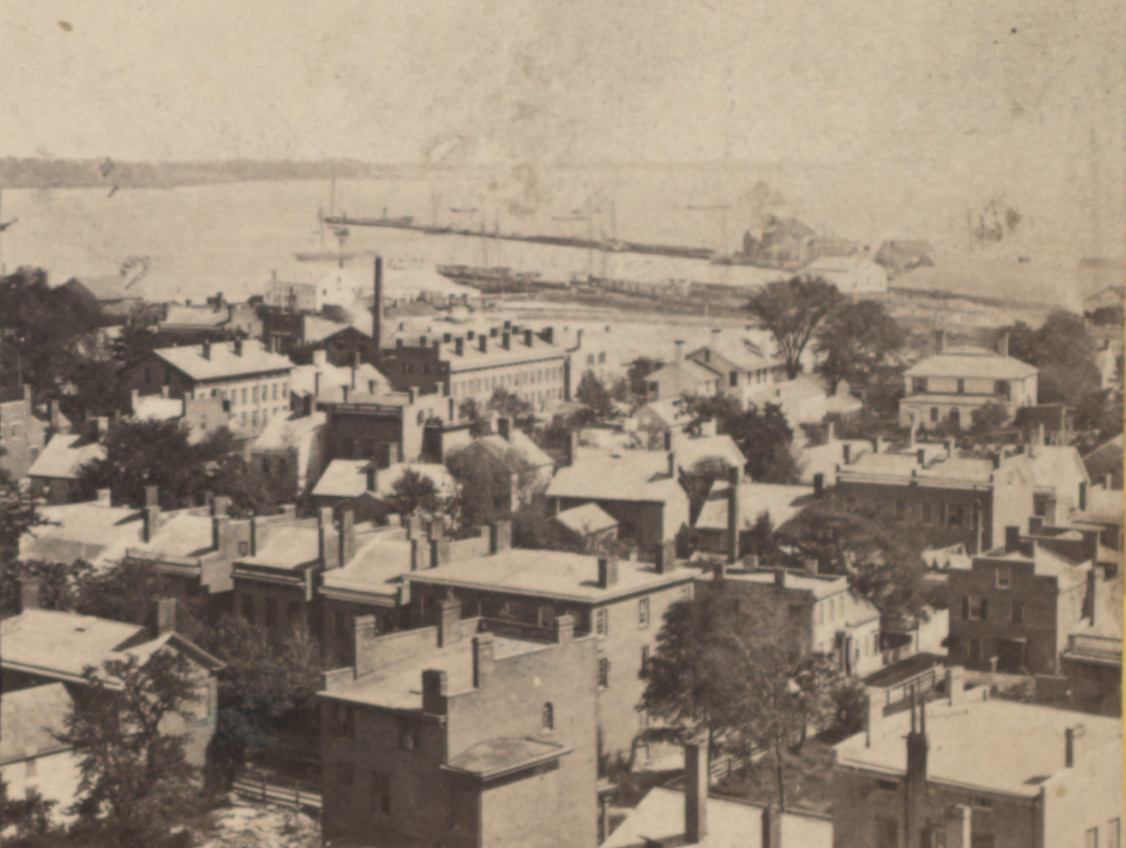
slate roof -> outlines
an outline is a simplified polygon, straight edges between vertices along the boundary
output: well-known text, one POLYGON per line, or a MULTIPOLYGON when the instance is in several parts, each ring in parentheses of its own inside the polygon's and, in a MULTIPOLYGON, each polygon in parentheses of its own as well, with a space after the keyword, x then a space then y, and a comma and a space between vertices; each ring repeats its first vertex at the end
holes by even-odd
MULTIPOLYGON (((1001 699, 979 700, 966 693, 965 703, 952 707, 942 700, 927 704, 928 780, 964 788, 977 787, 1035 799, 1044 789, 1052 793, 1051 778, 1065 770, 1065 730, 1080 724, 1086 728, 1083 748, 1088 756, 1106 756, 1106 752, 1122 750, 1121 720, 1001 699), (966 769, 967 760, 972 758, 973 768, 966 769)), ((837 762, 843 766, 867 769, 895 776, 906 773, 906 734, 910 726, 910 713, 903 712, 884 718, 869 745, 863 732, 836 745, 837 762)))
POLYGON ((0 726, 4 727, 0 738, 0 765, 64 750, 68 750, 71 746, 58 740, 55 735, 65 732, 65 718, 73 709, 73 702, 64 684, 60 682, 7 692, 0 696, 0 726))
MULTIPOLYGON (((690 845, 685 836, 685 795, 682 790, 656 786, 602 844, 601 848, 670 848, 690 845)), ((695 845, 699 848, 762 848, 762 808, 744 801, 710 796, 707 800, 707 831, 695 845)), ((781 827, 783 844, 797 848, 831 848, 833 841, 833 825, 829 819, 787 812, 782 814, 781 827)))
POLYGON ((235 355, 235 343, 213 342, 210 346, 210 358, 204 358, 201 345, 162 348, 154 351, 154 355, 163 360, 197 382, 224 379, 278 371, 290 371, 294 364, 286 357, 269 351, 260 343, 248 340, 242 343, 242 355, 235 355))
POLYGON ((35 477, 59 479, 76 479, 82 466, 89 462, 105 458, 105 449, 99 442, 90 440, 86 434, 62 433, 54 433, 28 472, 28 477, 35 477))

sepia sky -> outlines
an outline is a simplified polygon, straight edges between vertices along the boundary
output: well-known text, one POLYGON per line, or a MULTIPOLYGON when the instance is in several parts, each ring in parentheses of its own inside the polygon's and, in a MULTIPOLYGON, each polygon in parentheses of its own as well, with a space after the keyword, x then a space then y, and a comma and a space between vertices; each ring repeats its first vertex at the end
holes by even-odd
POLYGON ((1035 193, 1043 204, 1070 192, 1070 201, 1121 210, 1124 167, 1126 5, 1118 0, 657 0, 199 0, 190 3, 113 0, 0 0, 0 154, 165 159, 353 157, 376 162, 508 163, 778 161, 820 163, 893 163, 905 174, 972 185, 984 180, 1035 193))

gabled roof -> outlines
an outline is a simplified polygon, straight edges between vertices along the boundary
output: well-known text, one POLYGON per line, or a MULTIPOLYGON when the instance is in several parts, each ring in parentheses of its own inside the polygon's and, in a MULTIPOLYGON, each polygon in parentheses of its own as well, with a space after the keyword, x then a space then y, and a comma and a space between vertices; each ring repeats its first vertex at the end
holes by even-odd
POLYGON ((120 657, 117 650, 145 633, 145 627, 95 617, 50 610, 32 609, 0 622, 0 634, 3 646, 0 662, 4 668, 20 669, 51 676, 80 680, 85 667, 94 666, 100 669, 104 660, 120 657))
POLYGON ((375 493, 369 493, 367 489, 367 469, 371 464, 371 460, 336 459, 331 462, 314 488, 312 494, 316 497, 354 498, 367 494, 380 498, 387 498, 394 495, 394 484, 409 470, 431 480, 435 485, 439 495, 445 497, 452 495, 456 488, 456 483, 444 465, 429 463, 396 463, 385 469, 378 469, 375 493))
MULTIPOLYGON (((601 848, 668 848, 690 845, 685 837, 685 793, 678 789, 655 787, 602 844, 601 848)), ((762 848, 762 807, 740 800, 724 797, 708 797, 707 802, 707 829, 698 842, 692 844, 699 848, 762 848)), ((830 819, 788 812, 783 814, 781 820, 782 844, 796 848, 831 848, 833 841, 833 825, 830 819)))
POLYGON ((681 398, 669 398, 650 402, 638 410, 634 417, 636 418, 644 412, 657 418, 668 427, 684 427, 694 419, 681 398))
POLYGON ((58 740, 57 735, 65 732, 65 719, 73 709, 73 700, 62 682, 2 693, 0 697, 0 726, 4 727, 0 738, 0 765, 64 750, 68 750, 71 746, 58 740))
POLYGON ((196 510, 182 510, 162 516, 162 522, 150 542, 129 547, 130 554, 140 557, 158 558, 162 555, 187 558, 198 557, 212 550, 212 518, 203 512, 196 510))
POLYGON ((130 291, 126 286, 125 278, 119 274, 98 276, 74 278, 76 282, 84 288, 99 301, 104 302, 120 301, 126 299, 140 299, 140 294, 130 291))
POLYGON ((721 375, 725 375, 735 369, 749 374, 764 368, 774 368, 780 366, 781 362, 767 355, 744 340, 741 347, 731 344, 707 344, 687 355, 687 361, 695 362, 721 375))
POLYGON ((588 503, 566 510, 560 511, 555 517, 563 526, 577 535, 582 536, 601 532, 618 526, 618 521, 604 511, 594 503, 588 503))
POLYGON ((542 468, 554 465, 554 460, 541 449, 527 436, 521 431, 512 428, 508 440, 499 435, 487 435, 478 437, 450 453, 474 449, 486 451, 495 458, 505 463, 513 472, 523 470, 512 460, 517 458, 527 463, 533 468, 542 468))
POLYGON ((35 477, 59 479, 76 479, 82 466, 89 462, 105 458, 105 449, 99 442, 89 439, 86 434, 63 433, 55 433, 28 472, 28 477, 35 477))
POLYGON ((351 367, 337 366, 327 363, 294 366, 290 375, 290 391, 296 394, 314 394, 323 401, 343 401, 343 387, 350 387, 350 398, 370 395, 371 382, 375 383, 375 394, 379 395, 392 390, 392 386, 385 376, 369 363, 363 363, 354 369, 355 373, 351 367))
POLYGON ((580 457, 573 465, 558 469, 546 492, 549 497, 579 498, 593 500, 655 502, 667 503, 672 500, 684 500, 686 496, 677 479, 668 475, 668 454, 658 451, 629 450, 618 453, 602 453, 580 457))
POLYGON ((142 539, 143 524, 141 512, 129 507, 115 507, 95 501, 68 504, 50 505, 39 507, 39 513, 46 523, 30 528, 21 536, 19 544, 20 558, 24 560, 69 563, 82 559, 96 566, 106 561, 121 557, 126 547, 136 546, 142 539))
POLYGON ((714 382, 723 378, 723 372, 706 364, 690 359, 686 359, 682 361, 667 363, 648 375, 645 381, 657 381, 676 372, 682 373, 687 379, 696 381, 698 383, 714 382))
POLYGON ((170 326, 201 329, 216 328, 228 322, 230 316, 226 310, 216 310, 211 307, 198 307, 175 304, 168 304, 164 319, 160 322, 160 326, 166 327, 170 326))
POLYGON ((991 351, 967 351, 963 352, 949 352, 935 355, 922 360, 906 370, 905 376, 909 378, 938 377, 1003 380, 1008 379, 1022 379, 1038 374, 1038 369, 1011 356, 1002 356, 991 351))
POLYGON ((721 459, 730 467, 742 470, 748 460, 730 436, 725 434, 707 436, 682 436, 674 437, 672 447, 675 454, 678 466, 686 472, 690 472, 700 462, 707 459, 721 459))
POLYGON ((198 345, 164 348, 156 350, 152 353, 195 381, 216 380, 276 371, 289 371, 294 365, 287 357, 268 351, 262 344, 252 341, 243 341, 241 356, 235 353, 236 343, 216 342, 210 344, 208 357, 203 356, 203 346, 198 345))
MULTIPOLYGON (((739 509, 738 523, 741 530, 752 526, 762 513, 769 513, 773 526, 777 528, 798 515, 814 498, 812 487, 758 483, 740 483, 738 491, 739 509)), ((726 530, 728 526, 728 508, 730 483, 721 480, 714 482, 696 522, 696 528, 711 530, 726 530)))

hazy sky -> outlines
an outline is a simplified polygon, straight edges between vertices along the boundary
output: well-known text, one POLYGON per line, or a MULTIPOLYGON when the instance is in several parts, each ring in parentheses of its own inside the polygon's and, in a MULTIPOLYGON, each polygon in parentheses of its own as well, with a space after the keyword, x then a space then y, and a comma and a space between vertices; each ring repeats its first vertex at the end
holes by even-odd
POLYGON ((1121 0, 553 0, 309 0, 153 2, 114 0, 0 0, 0 154, 155 159, 352 157, 389 162, 789 161, 827 163, 891 162, 905 178, 976 186, 984 181, 1044 205, 1100 206, 1103 220, 1123 208, 1126 6, 1121 0))

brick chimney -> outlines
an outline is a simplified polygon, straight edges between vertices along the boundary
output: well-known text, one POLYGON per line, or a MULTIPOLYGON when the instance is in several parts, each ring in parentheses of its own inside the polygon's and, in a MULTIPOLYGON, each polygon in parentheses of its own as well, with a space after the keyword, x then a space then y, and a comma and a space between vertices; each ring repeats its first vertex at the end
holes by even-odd
POLYGON ((1070 768, 1075 768, 1085 755, 1084 745, 1085 725, 1080 724, 1065 730, 1065 767, 1070 768))
POLYGON ((447 707, 447 694, 448 690, 447 673, 441 670, 428 669, 422 672, 422 711, 425 713, 442 715, 446 713, 447 707))
POLYGON ((145 503, 142 512, 142 540, 146 543, 151 542, 159 528, 161 517, 161 509, 159 505, 159 492, 157 486, 146 486, 144 491, 145 503))
POLYGON ((233 343, 233 352, 235 356, 241 357, 243 353, 243 342, 241 338, 236 338, 233 343))
POLYGON ((1078 484, 1078 493, 1077 506, 1080 511, 1085 511, 1088 507, 1088 485, 1085 481, 1078 484))
POLYGON ((210 360, 211 356, 211 344, 210 340, 204 340, 201 346, 201 354, 202 358, 206 360, 210 360))
POLYGON ((526 329, 524 332, 525 341, 525 345, 530 348, 534 346, 534 332, 530 329, 526 329))
POLYGON ((598 588, 605 589, 615 586, 618 582, 619 574, 619 568, 618 559, 603 557, 598 559, 598 588))
POLYGON ((777 588, 785 589, 787 585, 787 569, 779 567, 774 572, 774 583, 777 588))
MULTIPOLYGON (((340 518, 338 561, 340 567, 344 567, 355 555, 356 550, 355 537, 355 515, 353 509, 343 509, 340 518)), ((331 567, 327 562, 325 567, 331 567)))
POLYGON ((699 843, 708 834, 707 819, 707 803, 709 787, 708 747, 707 742, 692 741, 684 744, 685 772, 685 842, 689 844, 699 843))
POLYGON ((911 730, 907 737, 907 764, 904 782, 905 794, 905 832, 908 836, 907 846, 914 848, 920 844, 916 841, 925 823, 927 808, 928 739, 926 733, 926 702, 915 689, 913 693, 911 712, 911 730), (915 721, 918 713, 918 725, 915 721))
POLYGON ((177 632, 178 606, 178 600, 175 598, 162 598, 157 601, 157 634, 160 635, 177 632))
POLYGON ((464 338, 459 336, 460 337, 455 338, 454 341, 455 354, 459 356, 464 356, 465 350, 464 346, 465 342, 464 338))
POLYGON ((20 582, 21 612, 41 608, 40 594, 41 590, 41 582, 39 578, 35 577, 22 577, 20 582))
POLYGON ((501 345, 504 350, 509 350, 511 345, 511 336, 509 332, 504 332, 501 337, 501 345))
POLYGON ((494 653, 495 643, 492 634, 484 633, 476 636, 472 639, 472 665, 473 685, 476 690, 484 687, 491 672, 494 659, 494 653))
POLYGON ((850 464, 851 460, 851 444, 846 442, 841 444, 842 450, 842 456, 844 464, 850 464))
POLYGON ((489 554, 493 555, 510 550, 512 534, 511 521, 507 520, 497 520, 489 524, 489 554))
POLYGON ((673 572, 677 566, 675 548, 675 542, 670 540, 662 543, 656 547, 655 569, 658 574, 668 574, 673 572))
POLYGON ((437 638, 439 647, 446 647, 459 641, 461 637, 461 602, 455 598, 448 597, 441 600, 438 605, 439 616, 437 638))
POLYGON ((727 534, 727 563, 732 564, 738 561, 740 541, 740 500, 739 469, 730 469, 728 475, 727 534))
POLYGON ((510 436, 511 420, 506 416, 501 416, 496 419, 498 435, 506 441, 510 441, 510 436))
POLYGON ((1009 333, 1002 333, 998 341, 997 352, 1000 357, 1009 357, 1009 333))
POLYGON ((825 493, 824 480, 824 475, 822 472, 814 473, 813 480, 814 496, 818 498, 823 497, 825 493))
POLYGON ((378 468, 376 460, 374 459, 365 466, 365 484, 367 492, 376 492, 378 489, 378 468))

